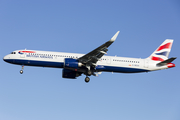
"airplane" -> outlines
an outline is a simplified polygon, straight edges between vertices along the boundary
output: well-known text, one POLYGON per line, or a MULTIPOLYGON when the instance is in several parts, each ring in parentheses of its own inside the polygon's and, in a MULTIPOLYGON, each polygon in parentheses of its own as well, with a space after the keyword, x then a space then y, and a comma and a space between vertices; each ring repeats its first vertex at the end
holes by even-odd
POLYGON ((108 49, 108 48, 116 39, 120 31, 117 31, 117 32, 111 39, 95 49, 90 52, 86 54, 69 53, 61 52, 40 51, 36 50, 16 50, 7 55, 3 58, 4 61, 13 64, 20 65, 23 67, 20 71, 21 75, 23 72, 24 66, 50 67, 55 68, 62 68, 62 77, 65 78, 71 79, 75 79, 83 74, 86 75, 85 80, 88 83, 90 80, 89 76, 94 75, 92 76, 97 76, 103 72, 107 72, 128 73, 134 73, 147 72, 165 69, 175 67, 175 63, 171 63, 176 59, 176 57, 168 58, 173 43, 173 39, 167 39, 148 57, 144 59, 138 58, 119 57, 113 56, 106 56, 108 49))

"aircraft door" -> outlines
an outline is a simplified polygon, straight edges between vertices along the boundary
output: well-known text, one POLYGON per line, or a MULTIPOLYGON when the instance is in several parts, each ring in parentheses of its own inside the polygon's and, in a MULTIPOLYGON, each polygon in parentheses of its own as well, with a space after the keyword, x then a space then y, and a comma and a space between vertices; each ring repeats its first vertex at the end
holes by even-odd
POLYGON ((149 67, 149 61, 150 60, 146 59, 144 61, 144 67, 147 68, 149 67))
POLYGON ((110 57, 106 58, 107 65, 108 64, 112 63, 111 62, 111 58, 110 57))
POLYGON ((25 58, 25 53, 23 53, 21 54, 20 55, 21 58, 25 58))

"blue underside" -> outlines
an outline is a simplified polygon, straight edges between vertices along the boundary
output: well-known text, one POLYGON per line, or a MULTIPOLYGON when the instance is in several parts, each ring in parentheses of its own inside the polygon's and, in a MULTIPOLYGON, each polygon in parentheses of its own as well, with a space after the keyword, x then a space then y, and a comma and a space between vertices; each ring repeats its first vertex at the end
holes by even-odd
MULTIPOLYGON (((19 60, 10 59, 6 60, 3 60, 9 63, 20 65, 32 66, 47 67, 62 68, 63 68, 64 64, 65 63, 57 62, 41 61, 25 60, 19 60)), ((128 73, 134 73, 143 72, 147 72, 149 71, 144 69, 130 68, 122 67, 106 66, 98 65, 96 68, 97 71, 115 72, 128 73)))

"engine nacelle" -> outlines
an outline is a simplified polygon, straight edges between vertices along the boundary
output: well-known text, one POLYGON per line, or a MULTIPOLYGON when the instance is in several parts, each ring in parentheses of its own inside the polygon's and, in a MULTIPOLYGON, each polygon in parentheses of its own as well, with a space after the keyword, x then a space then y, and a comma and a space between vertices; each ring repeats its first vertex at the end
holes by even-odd
POLYGON ((81 75, 81 73, 74 71, 66 69, 63 69, 62 73, 62 77, 64 78, 77 79, 75 78, 81 75))
POLYGON ((77 59, 67 58, 65 58, 64 61, 64 68, 78 68, 82 66, 82 63, 79 63, 77 59))

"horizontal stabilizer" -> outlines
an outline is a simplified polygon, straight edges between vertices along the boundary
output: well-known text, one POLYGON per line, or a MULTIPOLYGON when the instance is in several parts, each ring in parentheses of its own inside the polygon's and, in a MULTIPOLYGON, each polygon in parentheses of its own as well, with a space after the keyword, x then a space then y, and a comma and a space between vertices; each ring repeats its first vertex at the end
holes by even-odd
POLYGON ((170 63, 176 59, 176 57, 171 57, 173 58, 170 58, 157 64, 157 66, 162 66, 167 64, 170 63))

